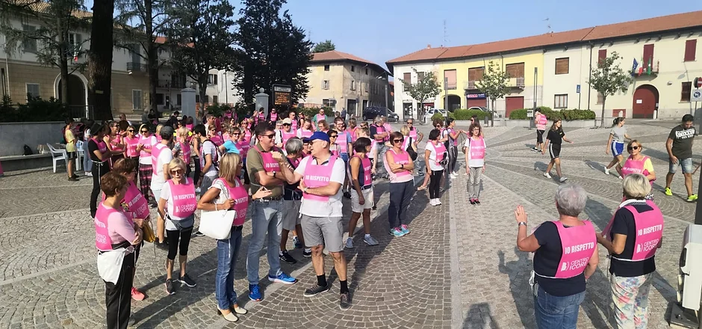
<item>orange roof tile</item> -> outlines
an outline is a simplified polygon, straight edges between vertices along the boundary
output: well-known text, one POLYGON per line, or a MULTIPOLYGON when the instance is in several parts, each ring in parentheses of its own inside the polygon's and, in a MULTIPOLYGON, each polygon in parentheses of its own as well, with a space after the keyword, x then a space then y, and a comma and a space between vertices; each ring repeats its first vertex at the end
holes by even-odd
POLYGON ((616 37, 620 37, 648 33, 667 31, 686 28, 702 26, 702 11, 690 12, 650 18, 641 20, 598 26, 594 28, 593 32, 588 35, 583 41, 596 40, 616 37))
POLYGON ((372 65, 376 67, 380 70, 388 74, 390 73, 379 65, 371 61, 358 57, 354 55, 334 50, 325 52, 313 53, 312 63, 317 62, 323 62, 346 61, 352 61, 372 65))

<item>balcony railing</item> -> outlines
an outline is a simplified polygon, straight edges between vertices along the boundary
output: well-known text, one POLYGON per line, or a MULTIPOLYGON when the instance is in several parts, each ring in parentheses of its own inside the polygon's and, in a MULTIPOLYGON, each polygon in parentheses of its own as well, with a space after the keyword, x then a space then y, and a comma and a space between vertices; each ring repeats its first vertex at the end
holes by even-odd
POLYGON ((146 64, 144 64, 136 62, 127 62, 126 69, 127 71, 136 73, 137 72, 147 72, 147 68, 146 64))
POLYGON ((519 77, 515 78, 510 78, 507 82, 507 86, 510 87, 522 89, 524 89, 525 85, 525 82, 524 77, 519 77))
POLYGON ((159 80, 158 83, 158 87, 161 88, 177 88, 181 89, 186 87, 184 81, 164 80, 159 80))
POLYGON ((467 81, 464 86, 464 89, 467 90, 478 90, 478 88, 476 82, 478 81, 467 81))
POLYGON ((648 75, 658 76, 659 70, 660 62, 658 61, 651 65, 650 69, 646 66, 640 66, 638 67, 634 70, 630 70, 629 73, 634 77, 638 77, 648 75))

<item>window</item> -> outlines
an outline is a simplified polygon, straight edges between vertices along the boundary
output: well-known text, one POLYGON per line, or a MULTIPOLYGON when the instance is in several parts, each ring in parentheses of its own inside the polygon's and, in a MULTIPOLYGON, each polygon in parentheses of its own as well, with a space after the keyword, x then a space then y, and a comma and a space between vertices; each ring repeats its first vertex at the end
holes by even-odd
POLYGON ((417 81, 419 82, 423 80, 425 75, 425 72, 417 72, 417 81))
POLYGON ((456 81, 456 71, 457 70, 454 69, 450 70, 444 70, 444 77, 445 89, 452 90, 452 89, 456 89, 457 82, 456 81))
POLYGON ((323 99, 323 106, 335 107, 336 101, 337 100, 331 99, 323 99))
POLYGON ((653 59, 654 51, 654 45, 652 44, 645 44, 643 48, 643 64, 642 64, 645 68, 654 67, 653 59))
POLYGON ((214 104, 218 104, 218 96, 214 96, 212 97, 213 101, 214 104))
POLYGON ((209 104, 210 100, 209 99, 209 95, 205 95, 205 100, 203 101, 207 104, 209 104))
POLYGON ((5 70, 4 68, 0 68, 0 88, 2 91, 2 96, 7 95, 6 80, 6 75, 5 70))
POLYGON ((195 99, 196 97, 196 103, 200 103, 200 98, 199 94, 196 94, 195 99))
POLYGON ((181 94, 177 94, 177 104, 175 105, 181 106, 182 104, 182 96, 181 94))
POLYGON ((557 94, 555 95, 554 96, 554 108, 559 109, 566 109, 568 105, 568 94, 557 94))
POLYGON ((568 74, 569 72, 569 58, 557 58, 555 61, 555 74, 557 75, 564 74, 568 74))
POLYGON ((351 65, 351 72, 355 72, 355 66, 351 65))
POLYGON ((505 70, 507 74, 508 74, 510 78, 524 78, 524 63, 514 63, 512 64, 508 64, 505 66, 505 70))
POLYGON ((368 70, 366 67, 365 72, 365 74, 368 75, 368 70))
POLYGON ((159 93, 157 93, 156 96, 156 103, 160 105, 163 105, 164 103, 164 95, 159 93))
POLYGON ((322 83, 322 89, 324 90, 328 90, 329 88, 329 80, 323 80, 322 83))
POLYGON ((356 84, 355 80, 352 80, 351 83, 351 88, 349 89, 353 90, 356 90, 356 84))
POLYGON ((80 49, 82 45, 82 35, 77 33, 70 33, 69 36, 69 44, 73 47, 72 51, 76 51, 80 49))
POLYGON ((598 67, 607 56, 607 50, 605 49, 600 49, 598 52, 598 67))
POLYGON ((468 80, 473 82, 482 80, 484 73, 484 67, 478 67, 474 68, 469 68, 468 76, 468 80))
POLYGON ((411 73, 403 73, 403 77, 402 81, 403 83, 403 87, 404 91, 408 91, 411 84, 411 73))
POLYGON ((691 39, 693 40, 686 40, 685 46, 684 61, 686 62, 691 61, 695 61, 696 49, 696 39, 691 39))
POLYGON ((324 71, 330 71, 330 65, 324 65, 324 71))
POLYGON ((211 85, 217 85, 218 83, 218 74, 208 74, 208 84, 211 85))
POLYGON ((132 96, 133 110, 142 110, 142 90, 134 89, 132 91, 132 96))
POLYGON ((40 92, 39 85, 38 83, 27 83, 26 86, 26 92, 28 97, 38 97, 40 96, 40 92))
MULTIPOLYGON (((36 53, 38 48, 37 47, 37 40, 35 39, 30 39, 28 40, 24 40, 22 44, 23 46, 23 51, 25 52, 36 53)), ((27 25, 23 25, 23 29, 25 33, 29 35, 33 34, 36 30, 36 26, 27 25)))
POLYGON ((692 82, 682 82, 681 98, 681 102, 690 102, 690 98, 692 82))

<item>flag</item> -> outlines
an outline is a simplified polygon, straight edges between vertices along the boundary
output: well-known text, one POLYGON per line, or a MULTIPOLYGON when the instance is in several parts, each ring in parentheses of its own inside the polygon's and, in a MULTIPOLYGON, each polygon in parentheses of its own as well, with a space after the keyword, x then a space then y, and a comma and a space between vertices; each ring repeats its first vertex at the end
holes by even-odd
POLYGON ((645 63, 642 58, 642 64, 639 68, 638 75, 642 75, 644 73, 644 69, 645 63))
POLYGON ((648 60, 646 72, 647 75, 650 75, 652 70, 652 60, 650 57, 648 60))
POLYGON ((633 77, 636 73, 636 70, 638 66, 638 63, 634 57, 633 62, 633 64, 631 72, 631 74, 633 77))

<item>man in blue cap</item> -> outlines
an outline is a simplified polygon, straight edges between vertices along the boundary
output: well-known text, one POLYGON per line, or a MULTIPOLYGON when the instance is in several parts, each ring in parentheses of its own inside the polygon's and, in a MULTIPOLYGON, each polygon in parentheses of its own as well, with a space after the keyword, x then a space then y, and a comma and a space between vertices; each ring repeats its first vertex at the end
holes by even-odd
POLYGON ((304 192, 300 209, 302 228, 306 246, 312 249, 312 262, 317 278, 317 284, 305 290, 304 296, 308 297, 315 296, 331 288, 326 279, 324 268, 324 260, 322 252, 325 246, 332 256, 335 270, 338 275, 340 284, 340 309, 345 310, 351 307, 348 290, 347 277, 347 266, 343 251, 342 194, 341 188, 345 179, 345 165, 344 161, 331 154, 329 149, 330 143, 329 135, 322 132, 316 132, 307 139, 311 145, 311 154, 300 162, 297 168, 293 171, 290 166, 281 166, 281 170, 289 184, 300 182, 299 188, 304 192))

